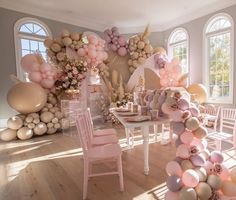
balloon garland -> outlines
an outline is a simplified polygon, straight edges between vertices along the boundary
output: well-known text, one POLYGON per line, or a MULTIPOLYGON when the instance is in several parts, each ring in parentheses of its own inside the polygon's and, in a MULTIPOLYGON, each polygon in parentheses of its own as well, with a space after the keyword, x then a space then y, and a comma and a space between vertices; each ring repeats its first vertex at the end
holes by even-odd
POLYGON ((113 27, 110 29, 106 29, 104 32, 104 38, 107 44, 108 50, 111 50, 115 52, 120 56, 125 56, 128 52, 128 44, 124 37, 125 36, 120 35, 120 34, 117 27, 113 27))
POLYGON ((205 138, 207 135, 207 129, 200 124, 200 113, 197 107, 191 103, 189 98, 183 97, 179 91, 175 90, 164 90, 160 96, 159 101, 163 101, 163 96, 165 96, 165 100, 161 107, 162 111, 169 116, 172 121, 171 124, 173 131, 178 137, 175 143, 176 145, 176 158, 168 163, 166 167, 166 171, 168 175, 166 183, 169 190, 165 196, 165 200, 214 200, 221 199, 222 194, 231 197, 236 196, 236 168, 230 172, 224 164, 224 159, 222 153, 218 151, 212 151, 211 154, 207 148, 207 142, 205 138))

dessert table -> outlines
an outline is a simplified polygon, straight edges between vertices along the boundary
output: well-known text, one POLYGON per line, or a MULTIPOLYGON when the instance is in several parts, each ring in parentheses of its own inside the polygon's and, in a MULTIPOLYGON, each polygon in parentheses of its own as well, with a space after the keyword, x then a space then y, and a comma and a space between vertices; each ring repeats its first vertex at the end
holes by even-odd
MULTIPOLYGON (((127 119, 127 116, 122 116, 117 112, 114 110, 112 110, 113 115, 117 118, 124 127, 128 146, 130 147, 129 141, 130 139, 130 131, 131 131, 136 128, 140 128, 143 137, 144 153, 144 174, 147 175, 149 174, 149 127, 152 126, 154 127, 154 132, 156 135, 157 131, 157 127, 161 125, 168 124, 170 123, 170 119, 166 117, 160 117, 156 120, 150 120, 138 122, 129 122, 125 119, 127 119)), ((172 140, 172 131, 170 131, 170 140, 172 140)))

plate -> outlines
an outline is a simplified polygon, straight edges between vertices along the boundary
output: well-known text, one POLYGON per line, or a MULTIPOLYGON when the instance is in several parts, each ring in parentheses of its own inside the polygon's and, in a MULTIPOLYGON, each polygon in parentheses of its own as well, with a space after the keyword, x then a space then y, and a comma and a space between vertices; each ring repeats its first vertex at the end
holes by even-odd
POLYGON ((118 108, 114 110, 117 112, 129 112, 131 111, 125 108, 118 108))
POLYGON ((119 116, 134 116, 138 115, 138 113, 128 112, 124 112, 122 113, 123 112, 119 113, 119 116))
POLYGON ((151 119, 150 116, 134 116, 136 117, 131 117, 126 119, 127 122, 138 122, 149 121, 151 119))

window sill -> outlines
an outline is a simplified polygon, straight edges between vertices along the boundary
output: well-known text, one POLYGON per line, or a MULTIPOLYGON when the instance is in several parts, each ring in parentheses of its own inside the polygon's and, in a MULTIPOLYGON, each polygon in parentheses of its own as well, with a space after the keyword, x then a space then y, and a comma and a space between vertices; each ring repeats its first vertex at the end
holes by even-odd
POLYGON ((216 104, 233 104, 233 99, 229 98, 231 99, 228 98, 226 99, 209 99, 205 102, 207 103, 216 104))

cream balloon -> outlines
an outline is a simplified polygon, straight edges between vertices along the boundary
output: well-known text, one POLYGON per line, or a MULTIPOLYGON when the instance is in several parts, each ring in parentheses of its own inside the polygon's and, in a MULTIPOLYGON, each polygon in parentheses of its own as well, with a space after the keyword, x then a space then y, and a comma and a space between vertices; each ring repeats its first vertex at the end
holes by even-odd
POLYGON ((18 116, 14 116, 10 118, 7 120, 7 127, 11 129, 16 130, 22 127, 23 125, 23 120, 18 116))
POLYGON ((45 91, 42 87, 35 83, 27 82, 20 82, 13 86, 9 91, 7 95, 7 100, 9 105, 14 109, 20 113, 26 114, 28 113, 37 112, 41 110, 44 106, 47 100, 47 96, 45 91))
POLYGON ((17 132, 17 137, 22 140, 26 140, 31 138, 33 135, 33 131, 30 129, 26 127, 24 127, 20 128, 17 132))
POLYGON ((207 99, 207 91, 205 86, 201 84, 194 84, 190 85, 187 89, 187 90, 190 94, 194 95, 194 100, 198 101, 198 103, 204 103, 207 99))
POLYGON ((42 135, 46 133, 47 131, 47 127, 45 123, 41 122, 37 124, 33 130, 35 135, 42 135))
POLYGON ((0 139, 3 141, 12 141, 12 140, 16 139, 16 134, 17 136, 16 132, 18 131, 8 128, 6 129, 4 129, 4 130, 0 132, 0 139))

